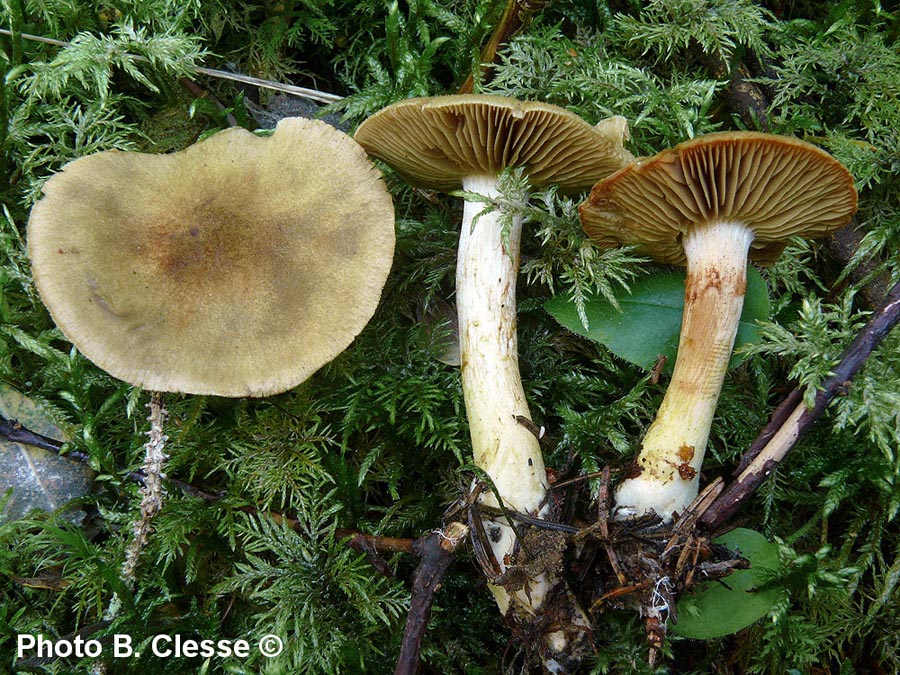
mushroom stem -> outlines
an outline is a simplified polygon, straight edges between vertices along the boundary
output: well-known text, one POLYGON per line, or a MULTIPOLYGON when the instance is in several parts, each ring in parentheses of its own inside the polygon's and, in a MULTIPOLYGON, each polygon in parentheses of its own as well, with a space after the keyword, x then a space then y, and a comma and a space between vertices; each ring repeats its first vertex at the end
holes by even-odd
MULTIPOLYGON (((498 211, 486 211, 483 203, 466 201, 460 238, 456 284, 459 328, 462 384, 475 462, 490 477, 507 508, 534 516, 540 510, 547 490, 546 476, 540 446, 534 435, 517 421, 517 415, 531 419, 518 368, 516 321, 516 283, 522 222, 517 216, 504 234, 498 211)), ((494 522, 486 525, 494 555, 503 571, 515 545, 515 533, 507 524, 494 522)), ((464 179, 462 189, 489 197, 498 196, 497 177, 476 176, 464 179)), ((540 606, 547 588, 531 586, 531 599, 525 606, 540 606)), ((504 614, 509 607, 509 597, 504 588, 491 586, 504 614)), ((487 491, 481 499, 486 505, 497 506, 495 497, 487 491)))
POLYGON ((625 480, 615 493, 619 516, 639 515, 652 511, 667 521, 680 512, 698 495, 699 476, 711 424, 734 344, 746 289, 746 271, 749 248, 754 236, 752 230, 739 221, 713 221, 692 229, 684 235, 683 244, 687 261, 687 274, 684 311, 677 358, 672 378, 654 422, 647 431, 637 462, 641 472, 637 477, 625 480))

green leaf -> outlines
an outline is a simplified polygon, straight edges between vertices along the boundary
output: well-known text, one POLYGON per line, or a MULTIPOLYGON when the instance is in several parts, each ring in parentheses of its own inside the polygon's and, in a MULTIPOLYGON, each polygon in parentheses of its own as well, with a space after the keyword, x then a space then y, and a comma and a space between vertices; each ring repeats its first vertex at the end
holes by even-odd
MULTIPOLYGON (((603 344, 612 352, 627 361, 646 369, 653 368, 661 354, 667 358, 665 372, 671 372, 676 357, 684 303, 685 272, 673 272, 642 278, 630 284, 631 292, 623 290, 615 296, 621 311, 599 293, 585 297, 584 307, 588 322, 587 328, 580 319, 574 302, 563 295, 557 295, 545 304, 545 309, 565 328, 603 344)), ((748 266, 747 291, 734 347, 757 341, 757 322, 767 318, 770 310, 766 283, 754 267, 748 266)), ((733 354, 730 366, 735 367, 743 357, 733 354)))
POLYGON ((781 589, 766 586, 767 582, 780 569, 778 547, 754 530, 738 528, 714 540, 750 560, 751 569, 739 570, 724 579, 724 583, 714 582, 703 585, 695 594, 682 596, 677 607, 678 623, 670 625, 669 630, 684 637, 699 639, 709 639, 734 633, 750 625, 767 614, 779 600, 781 589))

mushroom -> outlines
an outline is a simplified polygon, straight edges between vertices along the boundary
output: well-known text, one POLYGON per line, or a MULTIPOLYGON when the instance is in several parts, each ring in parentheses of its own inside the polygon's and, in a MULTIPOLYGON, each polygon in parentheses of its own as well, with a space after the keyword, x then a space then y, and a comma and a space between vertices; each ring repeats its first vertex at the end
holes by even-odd
MULTIPOLYGON (((489 198, 497 198, 499 176, 506 167, 524 167, 532 185, 558 184, 565 191, 583 189, 634 159, 621 145, 628 135, 625 118, 611 118, 595 128, 568 111, 555 106, 488 95, 466 95, 403 100, 380 111, 361 124, 354 137, 372 155, 386 162, 413 186, 444 191, 462 190, 489 198)), ((462 385, 476 465, 488 474, 507 509, 529 514, 545 513, 547 482, 538 439, 519 420, 531 420, 518 368, 515 295, 522 222, 518 216, 504 233, 499 211, 486 209, 482 201, 465 201, 458 256, 456 282, 462 385)), ((491 522, 486 528, 500 572, 507 570, 515 547, 515 532, 504 522, 491 522)), ((518 605, 530 613, 541 604, 550 584, 532 578, 528 592, 517 592, 518 605)), ((504 614, 510 606, 509 593, 498 585, 491 587, 504 614)), ((493 494, 480 497, 483 504, 498 506, 493 494)))
POLYGON ((620 516, 653 512, 667 520, 682 512, 697 494, 700 470, 712 420, 734 342, 745 294, 748 257, 762 264, 772 264, 792 236, 821 237, 848 223, 856 209, 856 193, 851 175, 837 160, 814 146, 799 140, 754 132, 721 132, 693 139, 648 159, 640 159, 595 185, 588 199, 579 206, 584 231, 601 245, 640 244, 644 252, 662 263, 687 265, 685 304, 678 353, 671 381, 657 415, 646 434, 637 461, 640 475, 624 480, 615 494, 620 516))
POLYGON ((240 128, 225 130, 180 152, 162 155, 107 151, 74 160, 44 185, 44 197, 33 207, 28 226, 28 246, 35 283, 56 324, 86 357, 118 379, 152 390, 239 397, 272 395, 297 385, 347 347, 373 315, 392 263, 394 240, 393 205, 379 173, 356 142, 322 122, 298 118, 283 119, 271 137, 260 137, 240 128))

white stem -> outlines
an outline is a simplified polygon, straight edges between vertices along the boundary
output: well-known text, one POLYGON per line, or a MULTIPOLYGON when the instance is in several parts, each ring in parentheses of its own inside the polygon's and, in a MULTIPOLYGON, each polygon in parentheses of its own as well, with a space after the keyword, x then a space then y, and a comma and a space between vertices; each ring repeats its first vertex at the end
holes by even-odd
POLYGON ((639 476, 624 481, 615 493, 619 516, 638 515, 653 511, 667 521, 676 513, 682 513, 698 494, 699 476, 714 413, 734 344, 746 289, 747 254, 754 235, 752 229, 739 222, 715 222, 688 230, 683 240, 687 261, 685 304, 678 353, 672 378, 655 420, 647 432, 637 461, 641 472, 639 476))
MULTIPOLYGON (((531 419, 518 368, 516 325, 516 284, 522 221, 516 217, 504 238, 498 211, 486 212, 484 203, 466 201, 459 246, 456 286, 460 341, 461 376, 475 463, 490 476, 506 507, 523 513, 536 514, 540 508, 548 488, 540 446, 534 435, 516 420, 516 416, 531 419)), ((486 527, 495 557, 504 570, 516 543, 512 529, 504 523, 487 522, 486 527)), ((489 197, 498 196, 496 177, 472 177, 464 180, 462 189, 489 197)), ((550 585, 537 579, 531 587, 531 601, 520 591, 523 606, 538 607, 550 585)), ((503 612, 509 608, 509 597, 504 588, 491 587, 503 612)), ((482 496, 482 503, 497 506, 492 494, 482 496)))

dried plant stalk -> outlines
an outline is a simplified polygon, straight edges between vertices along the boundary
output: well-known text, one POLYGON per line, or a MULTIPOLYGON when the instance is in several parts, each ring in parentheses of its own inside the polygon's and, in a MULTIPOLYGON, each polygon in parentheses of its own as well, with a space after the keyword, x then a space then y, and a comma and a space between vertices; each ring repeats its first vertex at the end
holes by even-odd
POLYGON ((154 391, 148 404, 150 429, 147 433, 148 439, 144 446, 145 456, 143 467, 144 480, 142 487, 141 513, 140 519, 133 524, 133 538, 126 551, 126 556, 122 571, 123 578, 127 584, 133 584, 136 580, 136 570, 139 563, 141 553, 147 542, 152 528, 152 521, 162 508, 163 502, 166 492, 164 485, 165 475, 163 469, 168 456, 164 451, 165 445, 168 438, 162 431, 167 412, 163 405, 162 393, 154 391))

